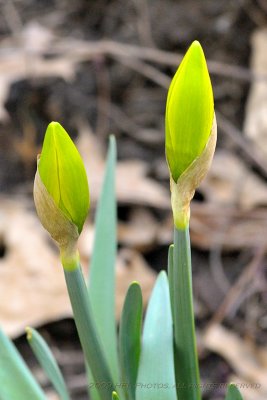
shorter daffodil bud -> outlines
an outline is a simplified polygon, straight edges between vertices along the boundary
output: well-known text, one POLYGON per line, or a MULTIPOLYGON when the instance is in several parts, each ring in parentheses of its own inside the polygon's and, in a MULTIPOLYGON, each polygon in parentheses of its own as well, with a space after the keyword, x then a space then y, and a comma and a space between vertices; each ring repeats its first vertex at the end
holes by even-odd
POLYGON ((179 67, 171 83, 168 93, 167 99, 165 124, 166 130, 166 157, 170 173, 172 207, 174 219, 174 223, 177 229, 185 229, 189 222, 190 210, 190 202, 196 189, 206 175, 211 163, 215 149, 217 134, 213 95, 211 83, 204 54, 201 46, 198 41, 194 41, 188 50, 179 67))
POLYGON ((37 163, 37 170, 34 183, 34 199, 37 213, 42 224, 59 246, 63 265, 67 269, 72 269, 76 263, 78 255, 76 247, 78 238, 89 210, 89 191, 87 177, 84 165, 80 155, 72 140, 62 126, 56 122, 51 122, 48 127, 44 139, 42 151, 37 163))

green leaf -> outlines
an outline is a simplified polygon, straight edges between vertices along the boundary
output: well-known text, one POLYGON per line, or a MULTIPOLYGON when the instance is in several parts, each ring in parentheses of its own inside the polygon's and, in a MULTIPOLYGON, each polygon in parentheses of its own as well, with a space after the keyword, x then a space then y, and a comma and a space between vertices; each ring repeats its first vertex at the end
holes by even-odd
POLYGON ((56 360, 50 349, 45 341, 41 335, 33 328, 27 327, 26 329, 27 335, 27 339, 30 346, 37 359, 59 395, 61 400, 68 400, 70 399, 66 385, 63 377, 56 360))
POLYGON ((48 126, 45 136, 41 155, 38 164, 38 171, 42 182, 46 189, 53 199, 55 203, 68 219, 76 225, 80 234, 89 209, 89 191, 87 177, 84 165, 78 150, 69 136, 62 126, 56 122, 51 122, 48 126))
POLYGON ((145 319, 140 362, 136 387, 136 400, 177 400, 176 394, 175 383, 174 365, 172 319, 168 281, 166 273, 163 270, 158 277, 150 299, 145 319))
POLYGON ((119 400, 119 398, 116 392, 113 392, 112 395, 112 400, 119 400))
POLYGON ((184 400, 201 400, 200 387, 199 368, 197 354, 194 315, 192 285, 191 256, 191 250, 190 243, 189 228, 182 230, 174 229, 173 274, 172 281, 170 285, 173 289, 173 312, 174 332, 175 354, 175 367, 177 391, 178 398, 184 400))
POLYGON ((140 286, 137 282, 133 282, 130 286, 127 293, 122 312, 119 336, 119 351, 120 359, 121 379, 122 385, 126 384, 125 391, 125 395, 126 399, 133 400, 135 399, 135 391, 141 347, 141 336, 142 314, 142 294, 140 286))
POLYGON ((109 367, 112 372, 114 382, 118 382, 119 377, 115 313, 115 266, 117 246, 117 238, 115 186, 116 148, 115 137, 110 136, 109 147, 107 159, 105 176, 100 199, 97 210, 96 219, 96 230, 92 257, 90 266, 89 285, 89 295, 97 328, 109 367))
POLYGON ((88 392, 90 400, 101 400, 101 397, 97 388, 97 385, 95 384, 92 372, 89 367, 88 363, 86 363, 86 372, 88 383, 88 392))
POLYGON ((0 400, 23 399, 45 400, 46 396, 42 390, 14 345, 0 328, 0 400))
POLYGON ((174 285, 173 272, 174 274, 173 265, 173 256, 174 246, 173 244, 169 246, 168 255, 168 277, 170 293, 170 298, 172 311, 173 311, 174 297, 174 285))
POLYGON ((65 278, 72 307, 75 322, 79 336, 80 341, 86 361, 91 370, 94 381, 96 384, 101 400, 110 400, 112 392, 115 388, 103 349, 103 347, 98 334, 88 293, 88 289, 85 282, 81 268, 80 266, 71 270, 64 270, 65 278))
POLYGON ((239 390, 236 386, 236 385, 232 383, 228 385, 227 393, 226 398, 225 400, 243 400, 243 398, 239 390))
POLYGON ((214 105, 212 88, 205 58, 201 45, 198 41, 194 41, 188 50, 173 79, 170 86, 167 99, 166 112, 166 155, 172 178, 176 183, 180 176, 195 159, 201 154, 207 143, 210 135, 214 116, 214 105))

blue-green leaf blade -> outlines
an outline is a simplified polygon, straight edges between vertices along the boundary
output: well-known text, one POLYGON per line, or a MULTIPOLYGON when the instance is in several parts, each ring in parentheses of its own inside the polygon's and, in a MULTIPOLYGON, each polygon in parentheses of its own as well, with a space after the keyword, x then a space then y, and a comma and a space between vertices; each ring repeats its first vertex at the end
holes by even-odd
MULTIPOLYGON (((90 266, 89 283, 89 295, 97 328, 103 347, 105 354, 114 382, 118 382, 119 377, 117 343, 115 313, 115 266, 117 246, 117 217, 116 208, 115 185, 116 149, 116 143, 115 139, 112 135, 110 138, 105 175, 102 191, 96 214, 96 227, 92 258, 90 266)), ((93 400, 97 399, 96 395, 93 400)))
POLYGON ((130 286, 127 292, 122 312, 119 336, 119 353, 121 376, 121 383, 126 384, 125 389, 125 395, 126 399, 133 400, 135 399, 135 391, 141 347, 141 336, 142 314, 142 294, 140 286, 137 282, 133 282, 130 286))
POLYGON ((163 270, 158 277, 150 299, 146 315, 143 334, 141 355, 136 388, 136 400, 177 400, 175 382, 173 344, 173 329, 168 281, 166 273, 163 270))
POLYGON ((173 254, 174 250, 174 246, 172 243, 169 247, 168 254, 168 279, 169 283, 170 297, 172 311, 173 313, 174 299, 174 276, 173 278, 174 273, 173 254))
POLYGON ((23 399, 45 400, 46 396, 36 381, 28 367, 19 353, 15 346, 4 333, 0 328, 0 400, 23 399))
POLYGON ((63 377, 56 360, 49 347, 44 339, 35 329, 28 327, 26 329, 28 342, 33 352, 39 363, 48 377, 52 384, 62 400, 70 400, 67 388, 63 377))
MULTIPOLYGON (((110 400, 111 395, 114 388, 114 384, 111 375, 102 346, 97 330, 89 297, 88 291, 80 265, 77 262, 77 267, 71 271, 64 270, 64 274, 71 303, 75 322, 77 329, 80 341, 86 361, 91 370, 94 380, 92 383, 97 383, 97 389, 99 392, 101 400, 110 400)), ((91 384, 89 380, 89 387, 91 384)))
POLYGON ((243 400, 243 398, 239 390, 236 386, 236 385, 232 383, 228 385, 227 393, 226 395, 226 399, 224 400, 243 400))

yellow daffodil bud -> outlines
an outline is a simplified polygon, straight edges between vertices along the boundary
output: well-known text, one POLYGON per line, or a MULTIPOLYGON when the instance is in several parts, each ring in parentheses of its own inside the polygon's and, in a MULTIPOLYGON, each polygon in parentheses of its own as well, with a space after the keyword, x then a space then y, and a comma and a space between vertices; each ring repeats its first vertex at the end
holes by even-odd
POLYGON ((79 153, 72 140, 62 126, 56 122, 51 122, 48 127, 45 136, 42 151, 38 161, 37 170, 34 185, 34 199, 38 216, 42 224, 59 246, 64 267, 69 264, 72 265, 72 259, 77 257, 76 246, 77 241, 80 234, 89 209, 89 191, 87 177, 83 162, 79 153))
POLYGON ((205 176, 212 160, 215 148, 217 134, 212 87, 203 50, 199 42, 194 41, 188 50, 179 67, 171 83, 168 93, 166 109, 166 157, 170 173, 173 215, 176 228, 184 229, 189 224, 190 208, 190 202, 194 194, 195 190, 205 176))

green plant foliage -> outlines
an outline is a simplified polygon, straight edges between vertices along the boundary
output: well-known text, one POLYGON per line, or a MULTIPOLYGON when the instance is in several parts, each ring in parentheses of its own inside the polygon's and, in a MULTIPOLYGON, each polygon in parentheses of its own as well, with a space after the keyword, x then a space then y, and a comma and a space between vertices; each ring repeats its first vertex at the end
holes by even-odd
POLYGON ((163 270, 158 277, 150 299, 145 318, 140 362, 136 387, 136 400, 177 400, 176 393, 175 382, 173 344, 172 321, 171 308, 168 281, 166 273, 163 270))
POLYGON ((113 378, 114 382, 117 382, 119 378, 117 345, 115 313, 115 268, 117 245, 117 223, 115 189, 116 146, 115 138, 111 136, 109 142, 109 147, 107 159, 105 175, 101 196, 97 208, 95 237, 92 256, 90 265, 89 284, 89 296, 97 329, 113 378))
POLYGON ((243 400, 243 398, 239 390, 236 386, 236 385, 232 383, 229 385, 228 386, 226 398, 225 400, 243 400))
POLYGON ((0 400, 23 399, 45 400, 46 398, 44 393, 38 384, 24 361, 14 345, 0 328, 0 400))
POLYGON ((99 384, 97 387, 99 394, 100 400, 110 400, 114 386, 111 373, 104 353, 102 343, 97 331, 90 301, 88 294, 88 289, 85 283, 84 277, 80 265, 78 268, 74 268, 71 270, 64 269, 65 278, 72 307, 75 322, 86 361, 92 374, 95 383, 99 384))
POLYGON ((133 282, 130 286, 127 293, 124 304, 120 323, 119 342, 120 367, 121 371, 121 383, 126 384, 124 393, 126 400, 135 400, 135 391, 141 347, 141 336, 142 314, 142 294, 140 286, 137 282, 133 282))
MULTIPOLYGON (((212 88, 204 54, 200 44, 196 40, 190 47, 172 81, 168 94, 166 110, 166 155, 170 173, 171 201, 174 219, 174 244, 169 247, 168 260, 168 278, 164 270, 159 273, 148 304, 142 333, 142 293, 138 282, 133 282, 129 288, 123 305, 118 338, 115 315, 115 270, 117 247, 117 220, 115 186, 116 144, 114 136, 110 138, 104 181, 96 215, 96 229, 88 285, 86 284, 80 263, 77 242, 89 209, 89 191, 86 173, 80 154, 60 123, 52 122, 47 129, 35 177, 34 198, 38 215, 43 225, 58 244, 72 310, 87 368, 91 400, 201 400, 199 372, 196 345, 193 302, 190 240, 189 231, 190 205, 195 189, 207 173, 215 149, 217 133, 212 88)), ((45 395, 13 344, 0 329, 0 400, 45 400, 45 395)), ((43 338, 33 328, 27 328, 27 339, 37 359, 62 400, 71 400, 65 382, 54 356, 43 338)), ((234 384, 229 384, 225 400, 243 400, 240 392, 234 384)))
POLYGON ((182 230, 174 230, 173 270, 170 285, 173 291, 173 312, 174 332, 175 366, 177 391, 178 399, 187 400, 201 400, 199 370, 196 345, 193 302, 192 284, 191 249, 190 243, 189 228, 182 230))
POLYGON ((174 276, 173 278, 174 271, 173 258, 174 246, 173 244, 169 246, 168 255, 168 279, 169 283, 170 297, 172 311, 173 313, 174 301, 174 276))
POLYGON ((168 94, 166 109, 166 154, 167 160, 173 180, 176 182, 180 176, 187 168, 201 153, 206 145, 211 132, 211 129, 214 116, 214 105, 212 88, 204 54, 201 46, 198 41, 194 41, 188 50, 181 63, 171 83, 168 94))
POLYGON ((27 327, 26 329, 28 342, 31 348, 39 363, 43 369, 59 395, 61 400, 70 400, 67 388, 63 377, 56 360, 49 347, 41 335, 33 328, 27 327))

